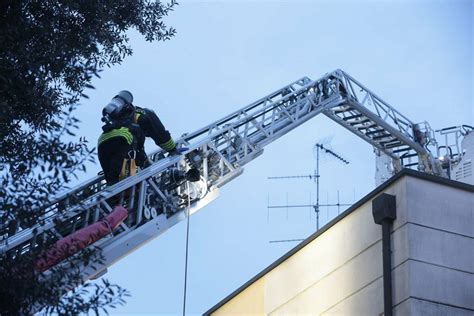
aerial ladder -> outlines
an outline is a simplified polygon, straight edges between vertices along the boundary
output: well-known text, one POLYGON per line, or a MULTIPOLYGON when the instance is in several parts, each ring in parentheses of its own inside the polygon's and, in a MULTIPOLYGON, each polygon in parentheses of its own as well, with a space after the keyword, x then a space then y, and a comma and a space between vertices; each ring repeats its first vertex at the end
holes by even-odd
POLYGON ((315 81, 305 77, 295 81, 247 106, 234 112, 215 122, 192 133, 183 135, 176 143, 180 147, 186 148, 182 155, 165 157, 160 149, 149 156, 152 164, 135 175, 107 187, 102 176, 96 177, 59 196, 41 210, 41 223, 20 230, 11 236, 5 231, 0 231, 0 253, 23 254, 37 247, 41 240, 49 239, 58 240, 99 221, 112 212, 114 206, 112 201, 119 199, 128 212, 126 220, 112 232, 95 243, 102 251, 103 261, 100 265, 86 269, 83 274, 83 280, 96 278, 105 273, 109 266, 167 230, 212 201, 218 196, 220 187, 242 174, 245 165, 262 154, 265 146, 319 114, 323 114, 371 144, 379 156, 384 157, 388 171, 394 174, 404 168, 416 168, 423 172, 443 177, 448 177, 446 170, 436 156, 437 144, 433 131, 427 123, 414 123, 342 70, 336 70, 315 81), (198 168, 200 175, 199 181, 193 182, 186 181, 186 171, 198 168))

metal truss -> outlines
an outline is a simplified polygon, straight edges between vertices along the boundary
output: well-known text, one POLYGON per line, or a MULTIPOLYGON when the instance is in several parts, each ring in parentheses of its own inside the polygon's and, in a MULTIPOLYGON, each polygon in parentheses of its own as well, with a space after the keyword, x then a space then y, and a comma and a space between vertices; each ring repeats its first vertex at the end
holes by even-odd
POLYGON ((265 146, 318 114, 322 113, 346 128, 392 158, 397 168, 416 166, 422 171, 442 175, 427 147, 434 144, 429 125, 416 125, 340 69, 314 81, 304 77, 229 115, 193 133, 183 135, 177 142, 178 146, 189 148, 183 155, 167 157, 160 150, 150 154, 151 166, 139 171, 136 175, 107 188, 102 177, 97 177, 58 197, 41 211, 41 222, 31 227, 24 227, 11 236, 5 231, 0 231, 1 241, 0 252, 18 255, 29 251, 46 239, 59 239, 98 221, 111 211, 114 205, 120 204, 128 209, 129 215, 126 221, 109 236, 97 242, 105 259, 103 266, 85 271, 84 280, 101 274, 113 263, 185 218, 185 209, 189 198, 191 205, 190 214, 206 205, 218 196, 219 188, 242 173, 244 165, 262 154, 265 146), (200 170, 201 180, 194 183, 186 182, 183 178, 177 179, 175 175, 184 173, 192 167, 200 170))
POLYGON ((339 70, 334 72, 334 76, 343 83, 338 90, 345 97, 345 101, 341 106, 332 108, 324 113, 330 118, 374 146, 377 150, 391 157, 395 171, 399 172, 401 168, 416 167, 421 171, 445 176, 439 164, 429 150, 438 149, 434 133, 427 122, 415 124, 394 108, 384 101, 345 72, 339 70))

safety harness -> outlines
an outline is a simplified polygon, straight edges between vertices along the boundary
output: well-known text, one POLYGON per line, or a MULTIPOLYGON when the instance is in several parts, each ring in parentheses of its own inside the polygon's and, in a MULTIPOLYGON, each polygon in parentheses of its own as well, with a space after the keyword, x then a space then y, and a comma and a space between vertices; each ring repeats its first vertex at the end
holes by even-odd
POLYGON ((99 137, 98 146, 110 139, 117 137, 121 137, 133 148, 127 153, 127 157, 123 158, 122 167, 119 176, 119 180, 122 180, 137 173, 136 157, 137 155, 137 144, 138 134, 139 129, 138 120, 141 115, 141 113, 134 112, 132 119, 116 120, 109 122, 103 127, 104 133, 99 137))
POLYGON ((123 161, 121 171, 119 175, 119 181, 131 176, 135 175, 137 171, 137 167, 135 159, 136 159, 136 152, 134 149, 133 151, 129 151, 128 156, 128 158, 124 158, 123 161), (133 157, 132 155, 133 152, 133 157))

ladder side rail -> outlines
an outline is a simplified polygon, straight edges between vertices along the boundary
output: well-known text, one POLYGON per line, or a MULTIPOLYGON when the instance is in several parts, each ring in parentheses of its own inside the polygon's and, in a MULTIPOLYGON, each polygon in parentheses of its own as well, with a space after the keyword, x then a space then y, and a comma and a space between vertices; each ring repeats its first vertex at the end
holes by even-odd
MULTIPOLYGON (((426 132, 422 131, 425 139, 422 144, 415 141, 414 130, 415 125, 409 121, 404 121, 399 118, 400 113, 391 108, 387 108, 381 107, 379 101, 370 103, 375 106, 377 110, 375 113, 357 101, 358 98, 351 97, 348 101, 348 107, 351 107, 361 113, 373 122, 385 132, 390 133, 386 137, 382 133, 377 136, 378 131, 375 129, 369 132, 378 138, 383 152, 393 157, 390 153, 396 153, 405 152, 399 155, 398 159, 394 159, 394 166, 396 171, 399 171, 403 166, 408 167, 413 167, 417 165, 419 170, 445 177, 447 176, 440 166, 439 162, 434 157, 428 146, 432 146, 437 148, 437 143, 433 135, 433 132, 426 121, 423 126, 426 132), (418 156, 416 159, 417 163, 410 163, 412 156, 418 156), (408 164, 404 163, 408 158, 408 164), (385 138, 385 140, 380 139, 385 138)), ((343 123, 344 118, 335 115, 331 117, 337 122, 359 135, 355 127, 343 123)), ((377 145, 376 148, 381 148, 377 145)))
MULTIPOLYGON (((299 104, 305 104, 302 108, 309 109, 309 103, 305 103, 309 97, 314 98, 314 94, 311 90, 318 86, 323 81, 331 76, 327 75, 317 81, 308 82, 304 80, 300 80, 301 82, 305 82, 306 84, 300 88, 296 88, 290 85, 278 90, 272 94, 259 100, 261 103, 256 102, 238 111, 234 112, 233 118, 235 121, 231 123, 224 124, 222 127, 215 123, 211 124, 213 128, 217 130, 214 134, 214 138, 220 133, 223 135, 231 130, 245 125, 260 117, 265 118, 266 114, 273 112, 283 104, 289 103, 293 103, 292 107, 283 109, 287 112, 292 109, 296 111, 292 114, 297 115, 301 114, 295 110, 297 104, 291 101, 291 99, 300 98, 298 105, 299 104), (283 91, 290 88, 293 92, 283 95, 283 91), (272 101, 270 97, 277 97, 278 95, 280 99, 272 101)), ((206 131, 212 128, 210 127, 202 129, 200 133, 188 134, 175 142, 179 144, 190 144, 196 138, 202 135, 202 131, 206 131)), ((150 155, 154 161, 163 150, 157 150, 150 155)), ((268 127, 265 119, 258 123, 262 126, 268 127)), ((274 124, 270 128, 264 129, 272 131, 276 129, 274 124)), ((270 119, 275 116, 273 114, 270 119)), ((208 134, 205 138, 209 138, 208 134)), ((223 122, 224 120, 219 121, 223 122)))
POLYGON ((399 157, 392 152, 387 150, 378 143, 374 141, 364 133, 357 129, 353 128, 350 124, 343 120, 342 120, 336 115, 331 111, 324 111, 323 114, 332 120, 350 131, 367 142, 374 147, 382 151, 388 155, 393 159, 399 159, 399 157))
MULTIPOLYGON (((310 87, 314 89, 321 85, 321 83, 326 81, 334 74, 330 74, 317 81, 308 83, 308 79, 306 78, 294 82, 297 83, 307 83, 306 85, 298 90, 297 90, 290 84, 283 88, 276 91, 268 96, 263 98, 256 102, 255 102, 241 110, 234 112, 234 115, 230 115, 219 122, 211 125, 215 126, 223 122, 227 122, 236 117, 240 120, 240 122, 247 120, 248 122, 248 117, 241 118, 241 113, 246 113, 245 111, 255 110, 249 116, 254 117, 261 113, 265 114, 267 109, 273 106, 275 110, 278 107, 274 107, 274 102, 269 102, 269 100, 278 96, 282 96, 281 102, 289 101, 291 97, 296 98, 302 93, 306 93, 306 90, 310 87), (282 91, 286 90, 291 90, 287 95, 283 95, 282 91), (263 104, 263 113, 262 110, 257 108, 263 104)), ((274 138, 279 137, 300 124, 294 124, 294 126, 281 133, 277 134, 274 138)), ((271 134, 274 134, 278 124, 270 124, 271 134)), ((193 135, 201 135, 198 133, 194 133, 194 134, 186 136, 186 141, 189 143, 193 135)), ((231 129, 228 129, 220 132, 225 133, 231 129)), ((273 140, 268 140, 267 143, 271 142, 273 140)), ((296 122, 293 118, 293 123, 297 123, 296 122)), ((242 125, 242 123, 234 123, 238 124, 242 125)), ((289 116, 291 120, 291 115, 289 115, 289 116)), ((311 117, 307 117, 308 120, 311 117)), ((279 123, 284 125, 284 123, 279 123)), ((200 130, 205 130, 206 128, 200 130)))
POLYGON ((296 120, 292 121, 288 118, 278 119, 266 126, 269 129, 270 137, 266 137, 265 133, 255 133, 249 136, 251 140, 251 142, 256 144, 261 147, 264 147, 310 119, 321 113, 325 110, 332 107, 339 105, 341 101, 341 97, 335 94, 334 95, 320 103, 315 106, 308 99, 300 102, 311 107, 309 111, 296 112, 298 115, 296 120))
POLYGON ((67 212, 59 214, 53 218, 48 219, 43 225, 37 224, 32 227, 23 230, 3 241, 0 247, 0 252, 7 251, 22 243, 27 241, 37 234, 40 234, 54 227, 56 222, 53 220, 59 217, 61 221, 78 215, 81 211, 86 213, 87 209, 95 207, 103 201, 119 194, 144 181, 149 178, 157 175, 178 162, 181 158, 179 155, 152 165, 149 167, 139 172, 136 176, 125 179, 109 187, 104 190, 93 195, 82 201, 78 204, 67 210, 67 212))
MULTIPOLYGON (((179 144, 190 144, 189 148, 185 154, 198 148, 207 155, 200 164, 200 170, 208 174, 207 182, 209 186, 221 186, 243 172, 240 166, 252 160, 263 152, 263 147, 320 113, 338 106, 343 106, 346 100, 341 94, 343 86, 345 92, 352 91, 348 97, 354 98, 349 105, 378 123, 387 130, 401 138, 410 140, 413 124, 407 119, 348 75, 339 70, 326 75, 317 81, 311 81, 306 77, 286 86, 259 100, 191 134, 185 135, 175 142, 179 144), (372 111, 357 101, 358 97, 355 92, 354 85, 365 92, 364 103, 369 99, 376 110, 372 111)), ((154 163, 149 167, 141 171, 135 176, 118 183, 82 200, 79 204, 69 209, 66 214, 60 214, 62 218, 67 217, 71 218, 82 212, 97 206, 106 199, 121 193, 133 186, 138 185, 148 187, 146 181, 181 161, 182 156, 178 156, 173 163, 166 164, 162 162, 154 163)), ((54 228, 54 221, 49 221, 46 225, 33 229, 22 231, 12 239, 18 245, 32 237, 39 232, 54 228)), ((97 178, 84 187, 84 191, 101 181, 97 178)), ((152 153, 152 159, 156 160, 162 149, 152 153)), ((138 200, 139 205, 143 205, 143 200, 138 200)), ((417 146, 424 150, 424 148, 413 142, 417 146)), ((0 247, 1 252, 5 247, 0 247)))
MULTIPOLYGON (((215 135, 229 126, 242 125, 248 122, 249 118, 262 115, 275 107, 278 102, 284 103, 289 102, 293 98, 297 97, 313 88, 331 76, 331 74, 329 74, 316 81, 312 81, 308 78, 304 77, 266 96, 251 104, 236 111, 222 119, 215 122, 191 134, 187 134, 175 141, 178 144, 188 144, 198 139, 207 139, 211 135, 215 135), (291 90, 288 94, 283 94, 287 90, 291 90)), ((158 155, 164 151, 160 149, 158 149, 151 153, 152 160, 156 160, 158 155)))
MULTIPOLYGON (((219 133, 209 138, 208 142, 201 144, 201 149, 204 153, 205 148, 210 148, 224 160, 228 163, 228 173, 223 172, 219 178, 211 183, 217 187, 222 186, 236 176, 240 175, 243 170, 239 168, 240 165, 251 160, 263 152, 257 149, 261 146, 268 144, 320 113, 325 109, 332 106, 337 106, 341 101, 341 96, 334 94, 316 106, 307 98, 297 101, 287 108, 289 110, 294 109, 294 121, 285 116, 281 116, 276 119, 270 124, 266 124, 265 129, 273 128, 272 137, 261 128, 257 128, 254 133, 250 134, 242 146, 239 146, 237 151, 231 152, 231 159, 226 158, 226 151, 233 146, 231 143, 237 138, 245 137, 249 127, 245 127, 239 131, 235 130, 246 125, 240 123, 236 126, 228 126, 219 133), (260 139, 259 145, 252 145, 251 138, 260 139), (254 148, 249 151, 249 145, 254 148), (230 175, 231 179, 226 179, 230 175), (249 155, 253 158, 248 159, 249 155)), ((103 242, 106 252, 107 262, 106 266, 110 266, 114 262, 133 250, 115 246, 115 250, 108 250, 107 244, 121 244, 116 239, 110 239, 103 242)), ((144 224, 142 228, 138 228, 134 231, 124 233, 117 239, 130 238, 143 229, 151 229, 146 227, 153 227, 151 223, 157 221, 157 218, 144 224)), ((263 113, 258 117, 249 117, 247 122, 257 119, 266 120, 263 113)), ((169 223, 174 225, 179 221, 178 218, 182 212, 177 212, 173 217, 176 223, 169 223)), ((137 243, 134 248, 142 245, 147 241, 143 240, 143 242, 137 243)), ((168 228, 160 227, 162 234, 168 228)), ((212 169, 216 165, 211 165, 206 167, 212 169)), ((200 168, 204 169, 204 164, 200 168)), ((314 98, 311 94, 309 97, 314 98)), ((277 110, 276 106, 273 110, 277 110)), ((147 238, 151 239, 151 235, 147 238)))
MULTIPOLYGON (((403 115, 358 82, 351 77, 347 75, 349 77, 344 80, 346 85, 355 86, 360 90, 359 95, 355 92, 349 95, 350 101, 368 109, 371 112, 378 116, 378 117, 389 125, 396 128, 399 132, 404 134, 408 137, 414 139, 413 134, 413 126, 416 125, 403 115), (361 100, 361 94, 365 97, 361 100)), ((348 90, 352 91, 352 88, 348 90)))
MULTIPOLYGON (((147 168, 140 171, 136 176, 125 179, 114 185, 106 188, 106 189, 93 195, 82 201, 78 204, 68 209, 66 213, 57 214, 54 218, 52 217, 42 225, 38 224, 30 228, 21 231, 4 241, 0 248, 0 252, 7 251, 12 249, 24 243, 38 235, 46 232, 49 230, 54 229, 55 225, 54 219, 59 219, 64 222, 82 213, 86 214, 92 208, 98 207, 110 198, 116 196, 137 185, 148 187, 146 181, 156 176, 166 170, 167 168, 175 166, 182 158, 182 156, 173 156, 159 161, 161 162, 153 164, 147 168)), ((190 146, 187 153, 205 145, 210 140, 203 140, 190 146)), ((140 197, 138 202, 141 208, 144 202, 144 195, 140 193, 140 197)), ((208 138, 212 141, 217 139, 222 132, 220 132, 208 138)), ((136 216, 141 217, 141 209, 139 209, 136 216)), ((228 171, 232 172, 236 168, 231 167, 228 171)), ((96 217, 92 222, 98 221, 99 217, 96 217)), ((111 211, 111 206, 105 208, 111 211)), ((231 129, 228 126, 226 130, 231 129)), ((227 165, 231 163, 226 161, 227 165)), ((139 224, 138 220, 135 224, 139 224)))
MULTIPOLYGON (((266 104, 269 100, 282 95, 282 91, 289 90, 295 90, 294 86, 297 85, 302 86, 311 81, 308 77, 303 77, 282 88, 273 92, 265 97, 264 97, 241 109, 236 111, 217 121, 191 134, 187 135, 176 141, 178 144, 183 142, 185 139, 189 144, 189 141, 204 134, 213 132, 213 130, 217 129, 222 125, 227 124, 231 121, 237 119, 241 119, 241 115, 259 107, 266 104)), ((88 190, 95 185, 99 185, 103 179, 103 176, 99 176, 79 185, 65 193, 53 198, 52 202, 43 208, 39 212, 46 214, 46 213, 51 212, 54 214, 61 211, 61 204, 69 206, 71 204, 69 200, 79 193, 88 190)), ((162 150, 159 150, 151 154, 154 155, 162 150)), ((207 138, 209 135, 205 135, 207 138)), ((291 97, 289 96, 285 98, 291 97)))
MULTIPOLYGON (((292 103, 289 96, 282 100, 288 101, 290 104, 279 103, 268 97, 262 99, 260 103, 235 112, 233 116, 200 130, 202 132, 186 135, 176 143, 190 144, 205 134, 201 148, 202 152, 213 153, 217 156, 217 160, 208 159, 208 155, 201 161, 200 169, 209 173, 213 170, 219 169, 218 177, 215 179, 209 174, 209 185, 223 186, 222 179, 242 171, 240 166, 252 160, 263 151, 263 147, 320 113, 329 112, 330 108, 341 106, 346 102, 348 106, 357 108, 363 115, 368 115, 371 119, 393 135, 412 143, 418 149, 425 149, 412 141, 410 128, 414 125, 391 107, 386 107, 370 94, 366 94, 366 98, 371 99, 374 106, 373 111, 358 102, 351 104, 341 94, 338 82, 330 82, 330 77, 326 76, 322 80, 314 82, 312 86, 313 91, 301 89, 291 91, 291 97, 300 94, 306 93, 307 95, 292 103), (327 88, 330 84, 335 84, 337 89, 327 88), (323 82, 326 86, 322 92, 320 87, 323 82), (328 96, 323 94, 329 92, 328 96)), ((366 141, 380 148, 380 144, 367 137, 366 141)), ((355 89, 347 84, 346 91, 355 89)), ((349 83, 354 85, 358 86, 357 83, 349 83)), ((281 88, 277 94, 281 93, 281 88)))
MULTIPOLYGON (((282 98, 279 102, 286 102, 290 100, 290 98, 294 98, 303 93, 307 92, 309 87, 316 88, 331 78, 338 77, 336 78, 346 77, 346 80, 352 81, 356 86, 367 91, 372 97, 378 99, 395 113, 398 113, 381 99, 376 96, 354 79, 342 71, 339 70, 326 75, 317 81, 310 81, 306 76, 268 95, 237 111, 189 135, 188 135, 177 141, 179 143, 185 141, 188 143, 195 138, 218 127, 223 124, 230 124, 229 122, 235 119, 239 122, 246 121, 246 117, 249 116, 256 117, 260 112, 264 114, 268 112, 267 109, 273 106, 275 102, 271 100, 278 97, 282 98), (288 95, 283 95, 283 91, 289 91, 288 95), (301 86, 301 88, 295 87, 295 85, 301 86), (253 110, 250 114, 249 112, 253 110)), ((96 177, 96 178, 73 190, 72 192, 68 192, 62 196, 61 200, 66 200, 75 193, 86 190, 100 182, 103 177, 96 177)), ((60 210, 59 205, 59 200, 53 208, 56 210, 60 210)), ((403 115, 398 114, 410 123, 403 115)), ((355 89, 351 88, 352 92, 355 89)))
MULTIPOLYGON (((207 127, 203 128, 192 134, 188 134, 176 141, 177 143, 181 143, 185 142, 189 144, 191 140, 207 132, 220 128, 220 125, 227 123, 233 119, 237 119, 238 121, 246 120, 241 116, 248 116, 248 111, 255 110, 251 115, 255 115, 262 110, 255 109, 263 105, 263 109, 270 107, 273 103, 267 101, 279 96, 284 101, 289 99, 292 95, 282 96, 282 90, 289 89, 297 92, 293 94, 297 94, 298 92, 294 86, 297 85, 301 86, 306 84, 311 81, 306 77, 300 79, 281 89, 277 90, 269 95, 227 116, 226 117, 211 124, 207 127)), ((205 139, 203 141, 210 138, 216 138, 220 134, 227 133, 233 126, 228 126, 220 130, 213 132, 213 135, 205 135, 205 139)), ((98 177, 85 185, 93 185, 102 180, 102 177, 98 177)), ((163 151, 162 150, 158 150, 150 155, 154 155, 163 151)))
MULTIPOLYGON (((442 176, 446 175, 427 146, 434 146, 438 151, 436 139, 433 137, 434 133, 425 121, 424 126, 426 132, 424 133, 425 141, 421 144, 415 140, 415 125, 420 125, 412 122, 406 117, 349 75, 345 73, 341 70, 340 73, 351 86, 355 85, 363 94, 370 95, 370 98, 364 98, 364 100, 373 100, 373 102, 361 104, 357 97, 352 96, 350 101, 351 105, 382 127, 401 142, 407 145, 418 154, 418 169, 430 173, 436 174, 442 176), (375 109, 376 115, 372 109, 375 109), (376 116, 380 117, 377 120, 376 116)), ((391 151, 384 149, 385 154, 391 151)), ((396 163, 400 163, 400 158, 396 163)))
POLYGON ((72 188, 71 188, 65 192, 63 192, 58 195, 53 197, 52 202, 45 207, 48 207, 57 202, 57 201, 65 199, 74 194, 89 188, 101 182, 104 178, 104 176, 97 176, 93 178, 79 184, 72 188))
MULTIPOLYGON (((369 96, 375 109, 375 113, 362 104, 353 100, 347 105, 356 109, 365 116, 369 118, 379 126, 389 133, 392 137, 397 139, 402 143, 408 146, 421 155, 427 155, 428 153, 426 149, 414 141, 413 133, 412 129, 413 123, 400 113, 386 103, 355 80, 352 80, 354 85, 364 90, 366 96, 369 96), (382 103, 385 107, 380 106, 382 103)), ((363 134, 359 131, 357 131, 348 124, 340 124, 352 131, 377 148, 383 151, 395 159, 401 159, 392 152, 394 151, 386 148, 363 134)), ((316 82, 312 85, 317 86, 320 82, 334 74, 331 74, 316 82)), ((338 123, 342 123, 334 117, 329 116, 338 123)), ((273 129, 279 124, 271 124, 273 129)), ((259 126, 263 126, 265 124, 260 121, 259 126)), ((281 133, 276 136, 279 137, 285 133, 281 133)), ((245 122, 239 124, 241 125, 245 124, 245 122)), ((263 136, 258 133, 259 137, 263 136)), ((269 112, 265 111, 261 114, 269 112)), ((256 143, 255 139, 252 143, 256 143)), ((353 87, 349 89, 353 90, 353 87)), ((298 92, 292 93, 297 94, 298 92)))
POLYGON ((231 121, 238 117, 241 112, 247 112, 260 106, 265 103, 267 99, 272 99, 280 95, 283 90, 291 88, 296 85, 303 86, 312 80, 307 77, 303 77, 289 84, 282 88, 277 90, 258 100, 218 120, 190 134, 185 135, 183 138, 178 140, 179 141, 183 139, 190 140, 203 134, 207 133, 211 130, 216 126, 221 126, 227 124, 231 121))
POLYGON ((73 205, 81 202, 81 198, 78 198, 78 195, 82 195, 82 199, 89 197, 90 193, 94 194, 101 191, 101 187, 105 187, 105 183, 103 186, 100 185, 103 179, 102 175, 101 177, 98 176, 77 186, 65 192, 53 197, 50 202, 43 206, 39 209, 34 211, 42 216, 43 220, 48 218, 53 217, 57 214, 64 211, 69 207, 73 205), (98 186, 99 190, 95 193, 94 186, 98 186))
POLYGON ((225 150, 232 147, 236 139, 240 139, 242 147, 231 152, 234 157, 241 157, 238 159, 228 159, 232 164, 236 163, 241 166, 254 158, 250 158, 255 155, 255 146, 261 148, 318 114, 327 108, 337 106, 343 99, 334 91, 330 91, 330 96, 323 99, 315 93, 315 86, 319 85, 321 80, 312 82, 299 90, 293 92, 292 95, 283 100, 287 102, 279 102, 265 105, 263 109, 235 123, 234 126, 228 127, 222 131, 222 135, 233 132, 234 136, 224 136, 229 140, 223 142, 225 150), (290 102, 290 97, 296 98, 296 101, 290 102), (318 104, 313 101, 318 99, 322 101, 318 104), (280 115, 279 111, 285 113, 285 116, 280 115), (272 115, 267 115, 270 111, 272 115))
MULTIPOLYGON (((102 249, 102 253, 105 259, 104 263, 92 269, 87 269, 84 273, 84 280, 88 279, 94 275, 96 275, 123 257, 160 235, 167 231, 167 229, 175 225, 179 222, 185 219, 184 210, 187 206, 183 206, 168 217, 162 214, 145 222, 141 225, 138 225, 132 229, 115 233, 107 238, 101 239, 94 244, 102 249)), ((206 188, 206 193, 199 200, 194 202, 191 206, 191 214, 195 212, 216 198, 218 193, 217 185, 206 188)), ((216 184, 223 184, 231 180, 242 173, 243 169, 235 168, 218 179, 221 182, 216 184)), ((216 141, 218 137, 223 135, 215 135, 206 142, 202 142, 194 146, 190 151, 197 150, 205 151, 207 147, 212 147, 211 143, 216 141)), ((201 164, 200 168, 205 167, 201 164)), ((205 160, 201 162, 204 164, 205 160)))
MULTIPOLYGON (((366 107, 355 101, 350 101, 350 105, 354 108, 361 112, 364 116, 368 118, 384 129, 386 131, 390 133, 392 137, 396 137, 399 140, 412 148, 421 154, 426 154, 427 150, 419 144, 414 141, 414 137, 407 133, 402 132, 384 119, 376 114, 366 107)), ((387 148, 382 150, 388 154, 387 148)))
MULTIPOLYGON (((254 127, 254 131, 249 134, 249 127, 244 124, 240 124, 234 128, 244 127, 243 129, 234 131, 235 135, 234 138, 239 137, 245 140, 242 141, 243 147, 236 149, 242 151, 240 154, 234 153, 234 155, 242 158, 235 160, 230 160, 231 163, 236 163, 242 165, 250 161, 249 156, 248 147, 244 144, 250 144, 255 148, 262 148, 325 110, 332 107, 338 106, 343 100, 340 95, 335 93, 318 104, 312 103, 310 99, 315 98, 315 95, 309 95, 303 99, 298 100, 285 108, 292 113, 292 118, 285 116, 268 116, 272 119, 265 123, 263 122, 269 118, 265 118, 262 113, 258 116, 249 118, 248 122, 254 120, 258 121, 260 128, 254 127)), ((271 111, 278 111, 279 106, 275 106, 271 111)), ((227 145, 231 147, 232 143, 227 145)))
MULTIPOLYGON (((391 120, 386 119, 385 121, 389 124, 396 126, 399 130, 401 132, 413 138, 413 131, 410 129, 413 127, 414 123, 409 119, 386 102, 378 96, 355 79, 348 74, 341 70, 337 70, 340 74, 345 80, 346 86, 349 85, 353 86, 354 85, 361 90, 361 94, 365 94, 369 95, 371 99, 375 100, 377 102, 372 102, 372 106, 374 107, 374 110, 370 109, 366 104, 361 105, 367 108, 372 112, 376 112, 381 109, 385 114, 391 112, 393 114, 390 116, 391 120), (377 105, 377 103, 382 104, 385 108, 377 105)), ((355 98, 358 103, 361 104, 357 97, 356 93, 352 88, 353 94, 350 95, 355 98)))
MULTIPOLYGON (((96 275, 101 275, 101 272, 105 270, 119 260, 135 250, 143 246, 155 238, 161 235, 178 223, 186 219, 184 208, 167 219, 165 215, 160 215, 133 230, 106 238, 98 241, 95 245, 101 248, 101 252, 105 261, 92 267, 86 268, 82 275, 84 281, 94 277, 96 275)), ((192 206, 189 213, 190 215, 206 205, 216 199, 219 193, 218 189, 211 189, 207 195, 192 206)))
MULTIPOLYGON (((259 132, 267 137, 270 136, 268 130, 275 125, 270 124, 266 124, 265 129, 262 125, 262 122, 256 122, 259 118, 264 116, 268 109, 256 115, 250 116, 232 126, 229 126, 223 130, 220 136, 213 139, 213 143, 212 147, 222 155, 227 156, 226 158, 231 164, 238 163, 238 159, 234 159, 228 156, 238 157, 242 157, 246 156, 253 151, 255 151, 255 143, 250 141, 251 136, 255 137, 255 133, 259 132), (240 146, 231 150, 240 141, 240 146), (243 152, 239 153, 240 149, 243 152)), ((270 110, 274 111, 279 106, 275 106, 270 110)), ((285 116, 283 119, 288 120, 285 116)))
MULTIPOLYGON (((155 176, 180 160, 180 157, 172 157, 174 160, 164 165, 160 164, 155 164, 141 171, 134 177, 129 178, 92 195, 85 198, 81 201, 73 205, 64 212, 56 212, 51 215, 42 219, 45 223, 41 224, 37 224, 29 228, 21 230, 16 234, 3 241, 3 245, 0 246, 0 251, 7 251, 27 241, 37 235, 45 232, 55 226, 54 220, 59 219, 64 222, 69 218, 72 218, 83 212, 85 213, 89 209, 95 207, 103 201, 115 196, 148 179, 155 176)), ((189 152, 200 146, 200 145, 206 141, 202 141, 191 146, 189 152)), ((139 204, 143 206, 143 195, 140 195, 139 204)), ((216 138, 216 135, 214 135, 207 138, 216 138)), ((218 135, 222 132, 214 133, 218 135)), ((51 213, 51 208, 47 210, 51 213)))
POLYGON ((323 91, 317 87, 323 82, 332 76, 332 73, 319 80, 312 82, 294 93, 295 98, 292 102, 279 104, 272 108, 273 113, 262 121, 260 125, 266 128, 268 134, 273 135, 272 137, 266 137, 263 134, 258 136, 255 134, 251 135, 252 143, 260 143, 259 146, 264 146, 281 136, 302 123, 318 114, 326 108, 337 106, 342 99, 337 91, 331 88, 329 91, 323 91), (281 117, 278 112, 281 108, 285 110, 281 112, 290 115, 287 117, 281 117))

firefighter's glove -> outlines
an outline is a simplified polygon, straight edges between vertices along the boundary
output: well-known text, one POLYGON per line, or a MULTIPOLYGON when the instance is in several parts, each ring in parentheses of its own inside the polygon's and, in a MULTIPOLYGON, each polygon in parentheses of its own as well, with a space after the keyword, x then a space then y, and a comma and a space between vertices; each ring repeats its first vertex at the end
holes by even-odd
POLYGON ((188 148, 184 147, 179 148, 175 147, 174 149, 168 152, 169 154, 169 156, 181 155, 184 152, 188 150, 188 148))

